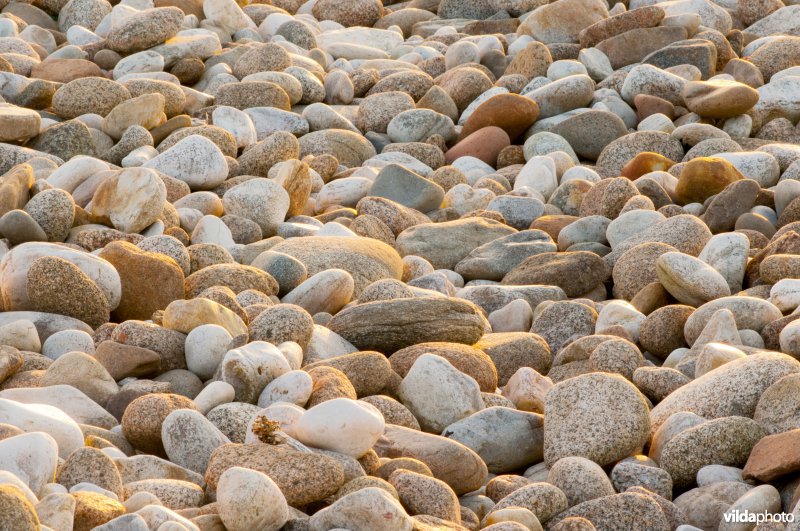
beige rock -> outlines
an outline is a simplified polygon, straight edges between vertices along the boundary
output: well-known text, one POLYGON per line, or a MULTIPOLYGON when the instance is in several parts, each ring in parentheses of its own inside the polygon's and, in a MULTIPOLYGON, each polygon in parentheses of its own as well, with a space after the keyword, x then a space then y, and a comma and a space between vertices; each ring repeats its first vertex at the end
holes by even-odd
POLYGON ((178 300, 171 302, 163 312, 163 327, 184 333, 188 333, 195 328, 207 324, 215 324, 223 327, 234 337, 240 335, 247 334, 247 327, 242 319, 232 311, 219 304, 208 299, 199 298, 188 300, 178 300))
POLYGON ((0 141, 5 142, 10 142, 23 141, 38 135, 41 124, 41 117, 36 111, 6 103, 0 104, 0 141))
POLYGON ((139 125, 147 129, 151 129, 166 121, 164 113, 166 99, 162 94, 150 93, 126 101, 116 106, 105 118, 103 122, 103 132, 115 139, 120 139, 127 128, 133 125, 139 125))
POLYGON ((165 184, 155 171, 144 168, 129 168, 121 171, 103 181, 96 191, 92 199, 92 214, 99 219, 109 223, 115 228, 121 231, 131 233, 138 233, 159 219, 163 211, 167 196, 165 184))

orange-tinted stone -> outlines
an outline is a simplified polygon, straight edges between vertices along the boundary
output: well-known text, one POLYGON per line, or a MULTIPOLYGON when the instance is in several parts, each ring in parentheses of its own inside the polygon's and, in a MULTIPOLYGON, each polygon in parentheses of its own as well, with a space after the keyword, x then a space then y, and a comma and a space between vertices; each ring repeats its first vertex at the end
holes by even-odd
POLYGON ((459 136, 459 140, 463 140, 471 134, 485 127, 495 126, 504 130, 512 140, 524 133, 535 121, 539 115, 538 105, 532 100, 517 94, 507 93, 493 96, 477 107, 466 121, 459 136))
POLYGON ((660 154, 652 152, 642 152, 637 155, 626 164, 621 171, 621 176, 634 180, 648 173, 655 171, 667 171, 676 163, 668 158, 660 154))
POLYGON ((663 114, 673 120, 675 116, 675 107, 671 102, 659 97, 647 94, 637 94, 634 98, 634 107, 635 105, 638 120, 643 120, 653 114, 663 114))
POLYGON ((465 138, 449 149, 445 155, 446 163, 450 164, 458 158, 464 156, 472 156, 479 159, 493 167, 496 167, 497 158, 501 150, 511 144, 509 136, 503 129, 493 126, 489 126, 476 131, 465 138))
POLYGON ((756 479, 763 482, 771 482, 780 477, 800 470, 800 428, 768 436, 761 439, 752 450, 743 471, 744 479, 756 479))
POLYGON ((697 202, 702 203, 707 198, 720 192, 731 183, 745 178, 732 164, 723 159, 707 157, 698 157, 688 162, 682 169, 680 177, 676 186, 676 194, 679 201, 683 204, 697 202))
POLYGON ((63 83, 67 83, 79 78, 90 77, 104 77, 102 71, 98 65, 90 61, 81 59, 52 59, 35 64, 31 69, 30 78, 42 79, 55 82, 63 83))
POLYGON ((556 241, 561 230, 568 225, 576 221, 581 218, 576 216, 566 215, 547 215, 538 218, 531 224, 530 229, 538 229, 545 232, 555 241, 556 241))

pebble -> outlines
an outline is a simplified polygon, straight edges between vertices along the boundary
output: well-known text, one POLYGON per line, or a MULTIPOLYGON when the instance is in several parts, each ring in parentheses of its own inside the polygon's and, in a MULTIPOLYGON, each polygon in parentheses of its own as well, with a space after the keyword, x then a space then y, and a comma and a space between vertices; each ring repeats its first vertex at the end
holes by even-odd
POLYGON ((255 528, 273 530, 280 529, 289 519, 289 509, 284 496, 273 480, 268 476, 260 472, 239 467, 232 467, 225 471, 220 478, 218 484, 219 493, 217 499, 219 506, 219 516, 228 530, 245 530, 255 528), (252 511, 254 501, 260 509, 256 512, 252 511))

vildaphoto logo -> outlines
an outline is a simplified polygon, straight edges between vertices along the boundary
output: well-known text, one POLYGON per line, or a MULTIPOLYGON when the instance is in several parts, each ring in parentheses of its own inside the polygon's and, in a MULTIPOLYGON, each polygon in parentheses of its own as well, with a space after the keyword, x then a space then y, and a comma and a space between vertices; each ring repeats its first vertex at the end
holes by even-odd
POLYGON ((723 520, 727 523, 769 523, 773 522, 778 523, 792 523, 796 520, 794 514, 784 513, 752 512, 748 510, 734 510, 724 513, 723 520))

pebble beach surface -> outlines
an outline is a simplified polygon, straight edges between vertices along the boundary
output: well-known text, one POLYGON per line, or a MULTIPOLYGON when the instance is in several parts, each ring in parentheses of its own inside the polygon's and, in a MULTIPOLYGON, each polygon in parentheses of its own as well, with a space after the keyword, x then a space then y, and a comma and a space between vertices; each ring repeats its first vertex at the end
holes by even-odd
POLYGON ((261 3, 209 0, 39 0, 0 2, 0 531, 544 531, 799 531, 800 519, 800 5, 797 0, 474 0, 265 0, 261 3))

